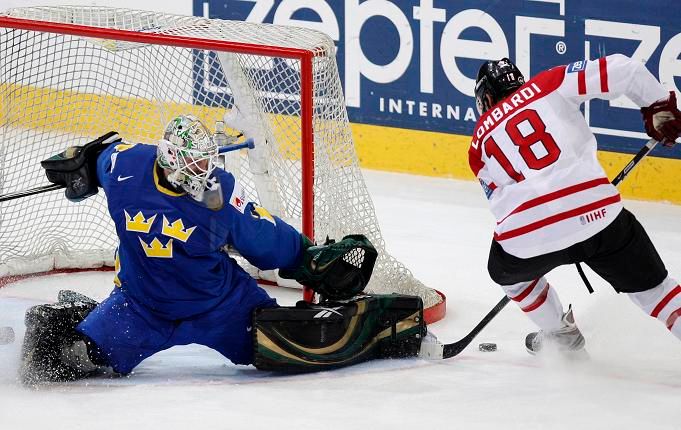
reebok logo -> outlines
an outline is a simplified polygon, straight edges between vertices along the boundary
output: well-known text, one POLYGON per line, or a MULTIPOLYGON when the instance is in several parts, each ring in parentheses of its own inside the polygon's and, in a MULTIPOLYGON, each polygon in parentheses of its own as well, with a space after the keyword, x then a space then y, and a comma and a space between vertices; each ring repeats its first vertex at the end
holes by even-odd
POLYGON ((336 310, 341 308, 339 307, 335 307, 337 308, 322 308, 322 310, 316 314, 315 314, 313 318, 327 318, 333 314, 336 314, 342 317, 341 313, 336 310))
POLYGON ((117 179, 119 182, 124 181, 133 177, 135 176, 130 175, 132 176, 123 176, 119 175, 117 178, 117 179))

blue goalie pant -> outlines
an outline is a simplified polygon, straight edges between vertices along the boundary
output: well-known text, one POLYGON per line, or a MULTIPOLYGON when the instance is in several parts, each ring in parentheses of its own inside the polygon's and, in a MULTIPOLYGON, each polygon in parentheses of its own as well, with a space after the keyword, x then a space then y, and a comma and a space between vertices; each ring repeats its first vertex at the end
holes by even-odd
POLYGON ((102 356, 115 371, 122 374, 130 373, 140 362, 158 352, 177 345, 200 344, 216 350, 235 364, 251 364, 253 360, 252 312, 257 307, 274 307, 278 304, 250 278, 247 283, 238 284, 224 302, 209 312, 187 319, 175 321, 160 318, 144 306, 138 303, 118 287, 77 326, 78 331, 92 339, 99 348, 102 356))

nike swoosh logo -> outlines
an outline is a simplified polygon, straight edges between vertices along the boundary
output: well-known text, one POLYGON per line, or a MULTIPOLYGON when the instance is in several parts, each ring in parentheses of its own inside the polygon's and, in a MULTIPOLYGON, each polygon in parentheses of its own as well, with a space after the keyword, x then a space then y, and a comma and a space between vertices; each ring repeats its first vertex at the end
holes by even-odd
POLYGON ((246 330, 247 332, 251 332, 252 328, 251 326, 247 326, 246 330))
POLYGON ((317 258, 321 256, 322 252, 320 250, 320 252, 316 254, 310 262, 310 266, 313 271, 323 271, 327 269, 331 264, 337 261, 337 258, 333 259, 330 261, 324 264, 320 265, 317 260, 317 258))
POLYGON ((135 176, 126 176, 124 177, 119 175, 117 179, 120 183, 120 181, 124 181, 133 177, 135 176))

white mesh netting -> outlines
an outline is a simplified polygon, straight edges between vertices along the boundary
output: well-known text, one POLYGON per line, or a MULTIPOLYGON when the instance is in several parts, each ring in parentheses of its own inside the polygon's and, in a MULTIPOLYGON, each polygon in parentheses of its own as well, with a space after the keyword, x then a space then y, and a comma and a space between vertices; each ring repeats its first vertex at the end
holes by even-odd
MULTIPOLYGON (((300 228, 303 215, 301 159, 302 114, 301 91, 310 84, 313 96, 312 119, 314 142, 314 229, 316 242, 353 233, 364 233, 379 250, 379 258, 368 290, 375 292, 396 292, 421 295, 428 308, 442 302, 436 291, 426 287, 386 251, 373 206, 358 165, 337 68, 334 43, 322 33, 306 29, 162 14, 143 11, 93 7, 34 7, 8 10, 4 16, 42 21, 132 31, 139 34, 172 36, 178 40, 189 37, 206 41, 206 50, 173 46, 171 37, 163 44, 119 40, 114 36, 103 39, 86 32, 73 35, 0 27, 0 163, 0 194, 41 186, 47 182, 38 162, 74 144, 82 144, 112 129, 129 142, 155 143, 168 120, 179 113, 193 113, 212 129, 226 115, 227 124, 244 131, 257 142, 254 150, 228 153, 224 166, 236 175, 251 199, 300 228), (230 42, 275 47, 278 53, 269 56, 244 53, 221 44, 220 52, 210 49, 213 41, 230 42), (313 52, 312 82, 301 81, 301 61, 285 54, 291 48, 313 52)), ((0 203, 0 276, 50 270, 59 267, 109 265, 117 240, 102 193, 79 204, 68 203, 61 192, 52 192, 0 203)))

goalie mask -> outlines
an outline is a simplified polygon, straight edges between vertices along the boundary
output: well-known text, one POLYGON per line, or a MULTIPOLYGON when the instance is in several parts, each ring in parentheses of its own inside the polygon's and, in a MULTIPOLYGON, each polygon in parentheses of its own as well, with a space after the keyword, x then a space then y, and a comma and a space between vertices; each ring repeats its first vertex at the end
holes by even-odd
POLYGON ((215 167, 215 163, 218 153, 218 149, 206 127, 195 117, 191 115, 179 115, 169 122, 164 131, 163 138, 158 145, 157 154, 157 160, 160 167, 171 171, 167 178, 169 182, 183 189, 196 200, 201 200, 204 192, 209 186, 209 178, 215 167))
POLYGON ((504 98, 522 86, 525 82, 523 75, 514 63, 507 58, 496 61, 486 61, 480 68, 476 79, 475 92, 476 102, 478 113, 481 115, 504 98))

